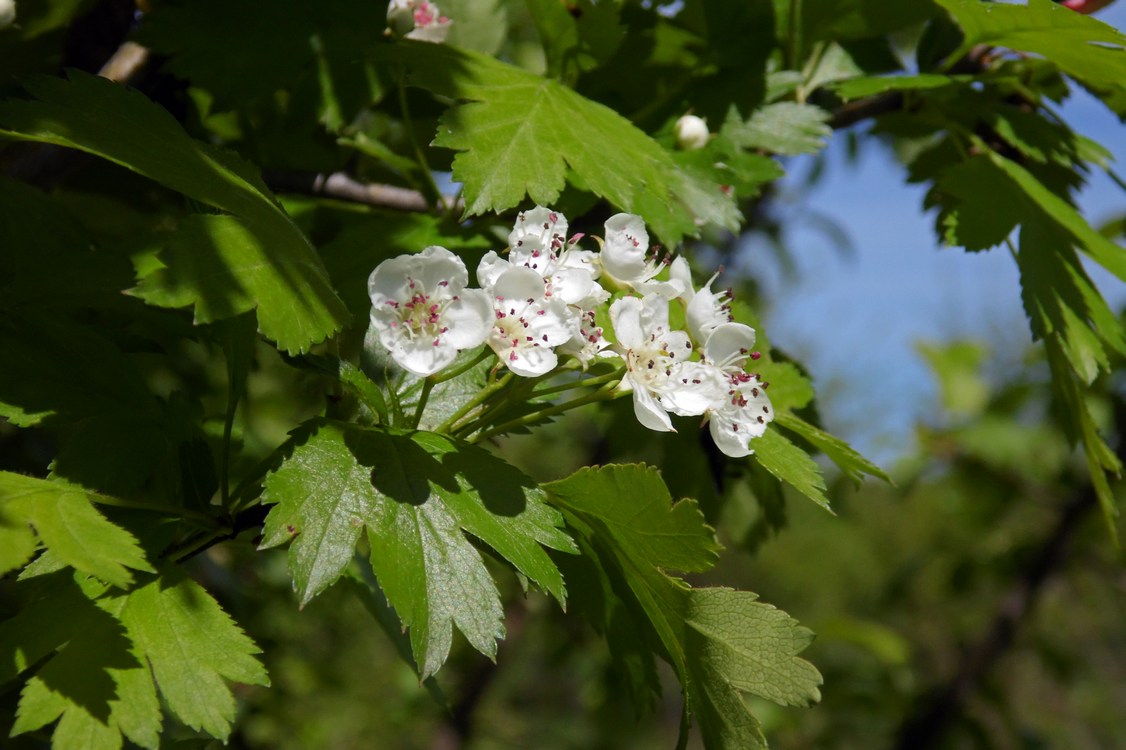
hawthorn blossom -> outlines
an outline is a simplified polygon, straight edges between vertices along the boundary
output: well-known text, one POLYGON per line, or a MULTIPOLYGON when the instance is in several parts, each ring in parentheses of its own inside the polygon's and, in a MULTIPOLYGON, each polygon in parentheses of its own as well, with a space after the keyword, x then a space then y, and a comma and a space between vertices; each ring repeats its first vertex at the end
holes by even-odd
POLYGON ((670 277, 680 282, 683 288, 679 296, 686 304, 686 325, 693 338, 698 342, 706 341, 710 333, 718 327, 732 321, 730 302, 732 298, 730 291, 715 293, 711 291, 711 286, 720 273, 716 272, 700 290, 695 291, 692 284, 690 267, 686 259, 682 256, 674 260, 670 268, 670 277))
POLYGON ((703 148, 707 144, 710 134, 706 122, 698 116, 687 114, 678 119, 675 126, 677 145, 684 150, 695 150, 703 148))
POLYGON ((655 257, 651 257, 649 251, 649 237, 642 217, 632 214, 618 213, 605 222, 605 237, 602 244, 600 262, 604 272, 619 283, 636 288, 653 279, 661 269, 661 265, 655 257))
POLYGON ((516 374, 527 377, 543 375, 553 370, 559 361, 554 349, 572 338, 570 315, 563 301, 547 296, 545 280, 534 270, 520 266, 511 266, 496 277, 489 290, 493 297, 494 321, 486 342, 509 369, 516 374))
POLYGON ((702 414, 722 396, 722 391, 716 392, 717 385, 722 388, 722 381, 698 362, 688 362, 693 347, 686 332, 670 330, 668 318, 668 299, 661 294, 651 294, 642 299, 635 297, 625 297, 613 302, 609 312, 617 342, 617 350, 626 362, 626 372, 619 387, 625 390, 632 390, 635 416, 642 425, 656 431, 675 431, 667 412, 671 410, 680 415, 702 414))
POLYGON ((615 356, 613 352, 607 351, 611 343, 605 338, 603 329, 597 325, 595 310, 580 310, 577 315, 573 306, 569 307, 572 337, 558 348, 559 352, 575 357, 582 364, 584 371, 595 359, 615 356))
POLYGON ((755 331, 748 326, 738 323, 724 323, 712 329, 704 346, 704 362, 721 372, 725 380, 725 394, 706 410, 711 436, 717 447, 726 455, 738 458, 754 453, 749 447, 750 440, 763 436, 767 425, 774 417, 772 405, 766 393, 766 385, 755 375, 744 371, 747 359, 758 359, 757 353, 751 351, 755 341, 755 331))
POLYGON ((418 254, 401 255, 380 263, 368 278, 368 289, 372 304, 370 322, 380 341, 398 365, 422 378, 437 372, 453 362, 459 351, 481 345, 488 335, 493 313, 488 296, 482 290, 466 289, 468 273, 461 259, 445 248, 431 245, 418 254))
POLYGON ((762 436, 765 432, 767 423, 773 420, 774 414, 772 406, 765 389, 766 385, 755 374, 739 373, 729 377, 731 386, 726 399, 717 407, 708 412, 709 430, 715 445, 726 455, 736 458, 747 456, 754 452, 748 447, 751 440, 762 436))
POLYGON ((16 5, 15 0, 0 0, 0 30, 3 30, 14 23, 16 16, 16 5))
POLYGON ((436 43, 444 42, 449 32, 451 20, 442 14, 436 4, 427 0, 391 0, 387 12, 387 21, 390 32, 396 36, 436 43))

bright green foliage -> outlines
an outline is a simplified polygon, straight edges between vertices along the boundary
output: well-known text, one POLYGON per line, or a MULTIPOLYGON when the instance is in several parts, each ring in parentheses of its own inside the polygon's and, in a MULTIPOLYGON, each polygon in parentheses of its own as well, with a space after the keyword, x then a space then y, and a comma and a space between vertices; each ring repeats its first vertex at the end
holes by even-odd
POLYGON ((826 485, 820 468, 807 453, 796 446, 778 431, 768 429, 766 433, 755 441, 754 448, 757 462, 779 480, 787 483, 807 497, 828 510, 830 503, 825 493, 826 485))
POLYGON ((406 43, 380 52, 381 56, 404 64, 410 83, 455 98, 472 100, 445 113, 433 144, 457 150, 453 163, 453 178, 465 183, 466 213, 472 215, 515 208, 526 196, 543 206, 555 203, 569 179, 627 212, 639 214, 662 239, 671 244, 696 231, 690 218, 697 214, 714 215, 720 206, 721 223, 734 230, 739 222, 728 197, 716 186, 700 182, 678 169, 670 154, 617 113, 557 83, 480 54, 435 45, 406 43))
POLYGON ((263 501, 277 504, 268 517, 262 547, 273 547, 293 539, 288 555, 296 589, 302 605, 337 580, 353 557, 363 528, 367 526, 372 568, 388 600, 410 631, 413 652, 423 678, 435 672, 447 658, 454 624, 478 651, 494 656, 495 640, 504 636, 498 591, 476 548, 464 537, 466 532, 488 544, 524 575, 563 602, 566 595, 561 576, 540 545, 566 551, 574 549, 570 539, 558 529, 562 519, 542 502, 542 492, 518 471, 481 450, 432 433, 403 434, 323 421, 313 427, 313 432, 267 480, 263 501))
POLYGON ((887 482, 891 481, 890 477, 881 469, 842 440, 814 426, 790 413, 779 414, 776 420, 778 425, 798 435, 827 456, 847 476, 856 484, 862 482, 865 475, 875 477, 887 482))
POLYGON ((623 642, 609 619, 594 623, 609 636, 611 649, 629 654, 637 651, 636 637, 642 636, 653 652, 660 653, 672 664, 686 695, 682 740, 690 717, 696 719, 708 748, 766 748, 759 724, 742 701, 739 692, 748 692, 785 705, 806 705, 819 699, 820 676, 810 664, 796 656, 811 641, 811 633, 784 613, 756 601, 755 594, 719 588, 693 589, 664 570, 703 571, 715 564, 716 548, 712 530, 705 525, 694 501, 684 500, 674 504, 658 473, 640 466, 610 466, 597 469, 584 469, 563 480, 545 485, 552 501, 566 512, 569 523, 577 530, 581 550, 598 561, 600 575, 585 583, 601 588, 603 596, 624 599, 634 619, 634 632, 623 642))
MULTIPOLYGON (((72 72, 70 80, 40 79, 30 86, 38 101, 3 103, 0 107, 0 135, 80 149, 109 160, 155 180, 194 199, 236 215, 245 246, 246 235, 255 234, 255 245, 269 250, 266 261, 275 265, 280 287, 259 312, 260 330, 288 351, 302 351, 336 331, 346 320, 346 312, 328 283, 322 267, 305 238, 276 203, 252 167, 231 154, 191 139, 169 114, 140 95, 98 77, 72 72)), ((236 262, 216 277, 202 276, 198 270, 178 267, 170 258, 163 258, 168 269, 159 279, 181 293, 170 298, 185 305, 181 283, 194 291, 197 299, 231 294, 229 279, 233 278, 250 291, 257 291, 255 277, 243 278, 248 271, 258 271, 257 264, 249 264, 245 249, 238 251, 225 246, 239 241, 231 235, 232 218, 224 235, 212 239, 208 233, 195 232, 195 253, 208 253, 207 240, 224 248, 221 252, 212 251, 212 263, 236 262)), ((245 309, 245 299, 223 306, 205 305, 204 320, 213 312, 236 313, 245 309)), ((181 261, 191 256, 182 251, 173 255, 181 261)))
MULTIPOLYGON (((42 543, 63 563, 120 588, 127 588, 134 581, 130 570, 153 571, 132 535, 110 522, 92 506, 95 496, 81 488, 62 481, 42 480, 0 471, 0 508, 8 519, 30 525, 42 543)), ((26 538, 16 544, 26 549, 26 538)))
POLYGON ((175 570, 164 570, 161 575, 123 595, 106 594, 98 585, 75 586, 64 574, 54 574, 38 600, 16 617, 0 625, 0 634, 14 649, 14 669, 20 671, 57 649, 57 653, 28 681, 23 691, 13 735, 37 729, 59 719, 53 739, 57 747, 120 748, 123 735, 142 747, 154 749, 160 745, 161 704, 186 725, 223 740, 228 736, 235 712, 234 698, 223 678, 248 684, 268 685, 267 675, 255 657, 256 647, 201 587, 175 570))
POLYGON ((910 76, 866 77, 857 77, 835 82, 832 86, 832 91, 845 100, 853 100, 894 91, 913 91, 940 88, 971 79, 967 76, 949 76, 930 73, 910 76))
POLYGON ((1126 36, 1094 18, 1070 11, 1048 0, 1030 0, 1022 6, 982 2, 978 0, 934 0, 937 4, 947 10, 966 35, 959 50, 949 58, 953 61, 977 44, 986 44, 1042 55, 1070 75, 1095 85, 1103 85, 1121 88, 1126 80, 1126 36))

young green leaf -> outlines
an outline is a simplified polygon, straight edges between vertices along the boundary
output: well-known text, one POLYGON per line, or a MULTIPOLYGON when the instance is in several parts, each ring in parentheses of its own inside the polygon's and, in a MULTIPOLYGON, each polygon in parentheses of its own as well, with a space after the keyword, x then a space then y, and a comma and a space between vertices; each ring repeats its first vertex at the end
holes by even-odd
POLYGON ((316 424, 310 437, 267 479, 263 500, 276 505, 267 516, 263 549, 293 540, 289 554, 290 568, 302 605, 335 581, 352 558, 363 527, 367 527, 373 568, 383 591, 411 633, 412 648, 423 677, 433 674, 443 663, 451 646, 452 628, 456 625, 476 649, 492 657, 496 639, 503 636, 499 595, 479 553, 464 535, 468 532, 493 548, 519 571, 563 602, 566 594, 559 571, 540 545, 564 551, 574 550, 573 543, 559 528, 562 519, 542 501, 542 493, 522 473, 484 451, 433 433, 399 433, 325 421, 316 424))
POLYGON ((0 472, 0 508, 8 517, 31 525, 42 542, 58 559, 80 571, 94 576, 122 589, 134 581, 129 569, 152 572, 136 539, 129 533, 107 520, 92 505, 93 495, 81 488, 64 482, 31 478, 9 472, 0 472))
POLYGON ((842 440, 812 425, 791 413, 778 412, 775 420, 778 425, 800 436, 821 451, 843 471, 847 477, 856 484, 860 483, 865 475, 872 476, 891 483, 891 478, 882 470, 842 440))
POLYGON ((624 662, 637 664, 638 637, 671 661, 686 694, 684 730, 691 715, 699 722, 707 748, 766 748, 759 724, 743 703, 739 692, 749 692, 786 705, 806 705, 819 699, 820 676, 812 665, 796 656, 810 642, 812 635, 784 613, 759 602, 753 593, 719 588, 693 589, 663 570, 703 570, 714 564, 716 544, 693 500, 674 504, 656 471, 639 466, 610 466, 597 469, 584 468, 567 478, 544 486, 553 502, 567 513, 585 554, 597 561, 601 574, 593 579, 601 589, 594 596, 605 601, 612 597, 625 603, 618 616, 630 617, 634 625, 623 643, 622 631, 605 618, 616 609, 605 603, 596 622, 624 662), (663 537, 675 540, 670 549, 656 542, 663 537))
POLYGON ((804 451, 794 445, 777 430, 768 429, 763 436, 753 441, 756 461, 779 480, 785 482, 816 503, 828 510, 830 506, 829 499, 825 496, 826 486, 822 472, 815 461, 804 451))
POLYGON ((759 109, 740 127, 729 127, 725 124, 724 130, 740 147, 762 149, 776 154, 789 155, 815 153, 826 147, 826 140, 833 132, 827 124, 829 113, 816 106, 791 102, 779 102, 759 109))
MULTIPOLYGON (((454 179, 465 183, 466 213, 472 215, 514 208, 527 196, 540 205, 551 205, 559 197, 568 179, 625 211, 641 215, 651 229, 670 245, 697 232, 693 218, 715 214, 715 205, 732 201, 717 185, 708 184, 680 170, 669 153, 619 114, 553 81, 480 54, 427 43, 406 43, 380 49, 379 56, 405 65, 411 83, 469 103, 455 106, 444 115, 434 144, 459 151, 453 162, 454 179)), ((734 213, 723 214, 733 221, 734 213)))

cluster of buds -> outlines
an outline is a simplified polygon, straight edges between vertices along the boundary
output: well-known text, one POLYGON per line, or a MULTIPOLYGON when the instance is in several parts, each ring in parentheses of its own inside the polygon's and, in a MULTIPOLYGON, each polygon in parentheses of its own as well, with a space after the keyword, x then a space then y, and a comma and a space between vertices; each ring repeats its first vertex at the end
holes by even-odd
POLYGON ((490 250, 475 269, 479 288, 468 288, 469 273, 458 255, 434 245, 417 254, 399 256, 383 262, 370 275, 371 325, 380 342, 398 365, 421 378, 434 374, 452 364, 460 351, 488 345, 504 367, 520 377, 543 377, 558 368, 561 357, 577 359, 584 369, 598 359, 623 367, 618 389, 632 393, 635 414, 642 425, 657 431, 674 431, 670 415, 705 417, 716 445, 729 457, 750 455, 749 441, 762 435, 773 415, 765 384, 746 367, 757 358, 754 329, 731 320, 730 294, 710 291, 716 276, 696 291, 685 259, 661 259, 658 247, 651 248, 643 220, 633 214, 616 214, 605 223, 599 252, 580 248, 581 234, 568 237, 568 221, 562 214, 542 206, 519 214, 508 239, 506 257, 490 250), (685 331, 670 326, 670 305, 682 305, 685 331), (599 308, 609 302, 610 337, 597 324, 599 308))

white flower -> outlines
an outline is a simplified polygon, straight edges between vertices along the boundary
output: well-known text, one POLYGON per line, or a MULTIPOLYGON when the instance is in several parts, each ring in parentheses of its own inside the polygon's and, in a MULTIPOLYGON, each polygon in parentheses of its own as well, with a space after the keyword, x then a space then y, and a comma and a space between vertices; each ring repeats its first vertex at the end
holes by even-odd
POLYGON ((740 373, 729 377, 730 388, 727 396, 720 406, 709 411, 709 430, 715 444, 726 455, 736 458, 753 454, 748 442, 763 435, 767 425, 774 417, 773 409, 762 382, 754 374, 740 373))
POLYGON ((710 432, 717 447, 725 454, 732 457, 744 457, 754 452, 749 448, 749 441, 761 436, 774 416, 772 405, 766 393, 766 386, 757 376, 743 371, 748 358, 757 358, 757 354, 750 351, 755 341, 755 331, 748 326, 738 323, 724 323, 712 329, 704 346, 704 360, 724 375, 726 394, 707 410, 710 432))
POLYGON ((597 325, 595 312, 591 310, 580 310, 576 315, 573 306, 570 310, 571 339, 560 346, 557 351, 574 357, 580 361, 585 370, 596 358, 617 356, 613 353, 606 351, 611 344, 605 339, 603 329, 597 325))
POLYGON ((600 259, 603 270, 615 280, 629 286, 636 286, 653 278, 661 269, 656 259, 649 257, 649 237, 642 218, 634 214, 618 213, 605 222, 605 236, 602 246, 600 259))
POLYGON ((494 323, 486 341, 504 364, 516 374, 527 377, 543 375, 554 369, 558 362, 554 348, 567 342, 572 336, 569 311, 562 301, 546 296, 546 282, 536 271, 520 266, 511 266, 495 277, 490 290, 494 298, 494 323))
POLYGON ((0 31, 6 28, 14 23, 16 16, 16 7, 15 0, 0 0, 0 31))
POLYGON ((568 222, 564 215, 549 208, 538 205, 533 209, 519 213, 509 236, 509 247, 514 255, 521 252, 525 240, 533 239, 538 241, 538 247, 552 253, 561 251, 566 241, 568 222))
POLYGON ((460 350, 476 347, 486 340, 493 315, 488 296, 482 290, 466 289, 468 273, 461 259, 445 248, 431 245, 418 254, 399 256, 380 263, 368 278, 368 289, 372 304, 370 321, 382 344, 398 364, 413 374, 423 377, 435 373, 452 363, 460 350))
POLYGON ((390 31, 396 36, 437 43, 445 42, 452 20, 442 15, 437 5, 427 0, 391 0, 387 12, 387 21, 390 31))
POLYGON ((694 150, 702 148, 706 145, 709 138, 709 130, 705 121, 698 116, 687 114, 678 119, 675 127, 678 146, 685 150, 694 150))
POLYGON ((656 431, 675 431, 666 410, 679 414, 702 414, 716 399, 716 378, 705 370, 701 363, 686 362, 693 350, 687 333, 668 329, 668 300, 661 294, 651 294, 642 299, 626 296, 614 302, 609 311, 619 351, 626 363, 627 370, 619 387, 632 391, 635 415, 641 424, 656 431))
POLYGON ((706 341, 710 333, 721 325, 729 323, 732 319, 730 306, 731 296, 729 290, 713 294, 711 287, 720 272, 715 273, 699 291, 693 291, 690 268, 686 259, 682 256, 674 260, 670 268, 670 277, 684 285, 679 297, 686 302, 686 325, 693 338, 698 342, 706 341))

